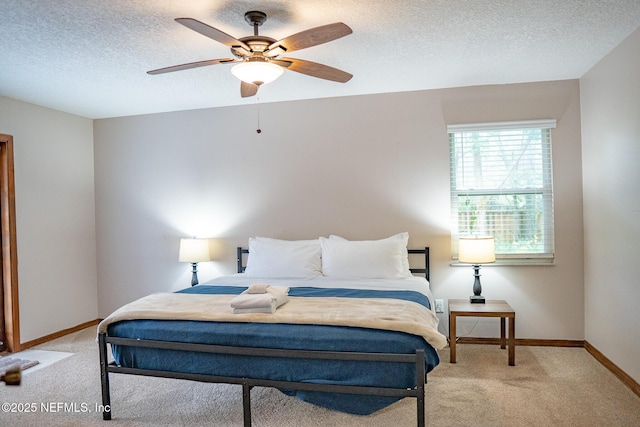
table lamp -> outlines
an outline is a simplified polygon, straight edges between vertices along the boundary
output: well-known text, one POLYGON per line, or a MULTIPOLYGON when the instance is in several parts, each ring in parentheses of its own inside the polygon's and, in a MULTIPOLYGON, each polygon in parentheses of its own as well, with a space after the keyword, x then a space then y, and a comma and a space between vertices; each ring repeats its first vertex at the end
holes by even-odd
POLYGON ((182 238, 180 242, 179 258, 179 262, 188 262, 192 264, 192 276, 191 285, 194 286, 198 284, 197 269, 197 263, 211 260, 209 249, 209 243, 208 239, 186 238, 182 238))
POLYGON ((474 294, 470 298, 470 303, 485 303, 485 299, 481 294, 481 287, 479 269, 480 271, 480 264, 491 263, 495 262, 495 246, 493 237, 483 237, 469 236, 469 237, 459 237, 459 262, 464 263, 473 264, 475 281, 473 287, 474 294))

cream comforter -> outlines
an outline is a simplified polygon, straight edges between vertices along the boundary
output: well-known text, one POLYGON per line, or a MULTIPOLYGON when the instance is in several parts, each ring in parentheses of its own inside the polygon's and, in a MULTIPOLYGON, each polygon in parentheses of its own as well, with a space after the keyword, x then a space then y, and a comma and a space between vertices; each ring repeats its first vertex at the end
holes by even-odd
POLYGON ((297 297, 289 297, 289 302, 278 308, 275 313, 259 313, 233 314, 230 302, 235 295, 163 293, 155 293, 125 305, 111 314, 98 325, 98 332, 106 332, 108 325, 119 321, 142 319, 214 321, 272 323, 333 325, 370 328, 403 332, 420 336, 436 349, 443 349, 446 345, 446 337, 437 331, 438 319, 432 311, 415 302, 383 298, 297 297))

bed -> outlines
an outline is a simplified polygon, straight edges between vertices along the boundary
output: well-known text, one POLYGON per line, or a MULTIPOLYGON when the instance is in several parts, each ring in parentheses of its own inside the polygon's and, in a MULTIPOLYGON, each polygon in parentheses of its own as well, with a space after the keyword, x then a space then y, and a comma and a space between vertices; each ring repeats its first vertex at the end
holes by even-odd
POLYGON ((215 383, 239 384, 243 391, 244 426, 251 426, 250 390, 253 386, 273 387, 305 401, 339 411, 367 415, 406 397, 416 397, 417 425, 425 426, 424 402, 427 373, 437 366, 439 359, 436 349, 444 347, 447 338, 437 332, 437 318, 433 312, 429 287, 429 248, 406 250, 407 234, 403 233, 389 238, 365 243, 348 241, 336 237, 305 241, 281 241, 263 238, 249 239, 249 249, 238 248, 238 274, 223 277, 170 294, 155 294, 127 305, 113 313, 99 325, 98 332, 102 387, 103 419, 110 420, 112 415, 109 374, 119 373, 183 379, 215 383), (289 289, 290 301, 272 314, 235 315, 226 313, 229 300, 254 283, 264 283, 289 289), (409 269, 408 255, 424 255, 424 268, 409 269), (304 304, 319 305, 319 318, 305 316, 312 311, 304 304), (108 363, 108 346, 110 344, 114 362, 108 363), (332 317, 331 323, 324 322, 325 317, 332 317))

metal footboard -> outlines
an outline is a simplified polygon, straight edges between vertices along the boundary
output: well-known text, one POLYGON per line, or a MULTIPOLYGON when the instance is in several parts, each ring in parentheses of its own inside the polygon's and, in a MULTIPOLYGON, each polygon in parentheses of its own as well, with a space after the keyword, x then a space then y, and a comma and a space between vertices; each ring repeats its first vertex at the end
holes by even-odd
POLYGON ((98 338, 100 361, 103 414, 104 421, 112 418, 109 378, 109 373, 116 373, 191 380, 201 382, 235 384, 241 385, 243 390, 243 414, 245 427, 251 427, 251 410, 250 391, 254 386, 271 387, 282 389, 399 397, 416 397, 418 427, 425 427, 425 389, 426 375, 424 350, 418 349, 415 354, 373 353, 318 351, 238 347, 188 343, 110 337, 105 333, 99 333, 98 338), (201 374, 180 373, 167 371, 121 367, 108 362, 107 344, 126 345, 126 346, 201 352, 208 353, 242 355, 266 357, 281 357, 301 359, 319 359, 407 363, 415 364, 416 386, 411 389, 331 384, 318 384, 302 382, 220 376, 201 374))

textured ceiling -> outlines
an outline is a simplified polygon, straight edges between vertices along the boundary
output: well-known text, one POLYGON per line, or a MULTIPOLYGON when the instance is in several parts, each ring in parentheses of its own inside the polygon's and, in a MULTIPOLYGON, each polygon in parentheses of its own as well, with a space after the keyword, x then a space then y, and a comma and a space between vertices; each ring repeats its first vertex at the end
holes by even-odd
POLYGON ((260 28, 260 34, 279 39, 309 28, 340 21, 353 28, 353 35, 286 55, 325 64, 353 73, 354 77, 345 85, 288 71, 277 81, 260 88, 259 101, 266 102, 490 84, 569 79, 578 78, 640 26, 640 0, 418 0, 404 1, 382 0, 297 0, 264 1, 230 0, 0 0, 0 95, 92 118, 101 118, 252 103, 257 99, 239 97, 239 81, 230 74, 230 65, 219 65, 153 76, 146 74, 148 70, 184 63, 231 56, 228 48, 173 21, 178 17, 193 17, 238 38, 253 34, 242 15, 249 10, 266 11, 269 20, 260 28))

